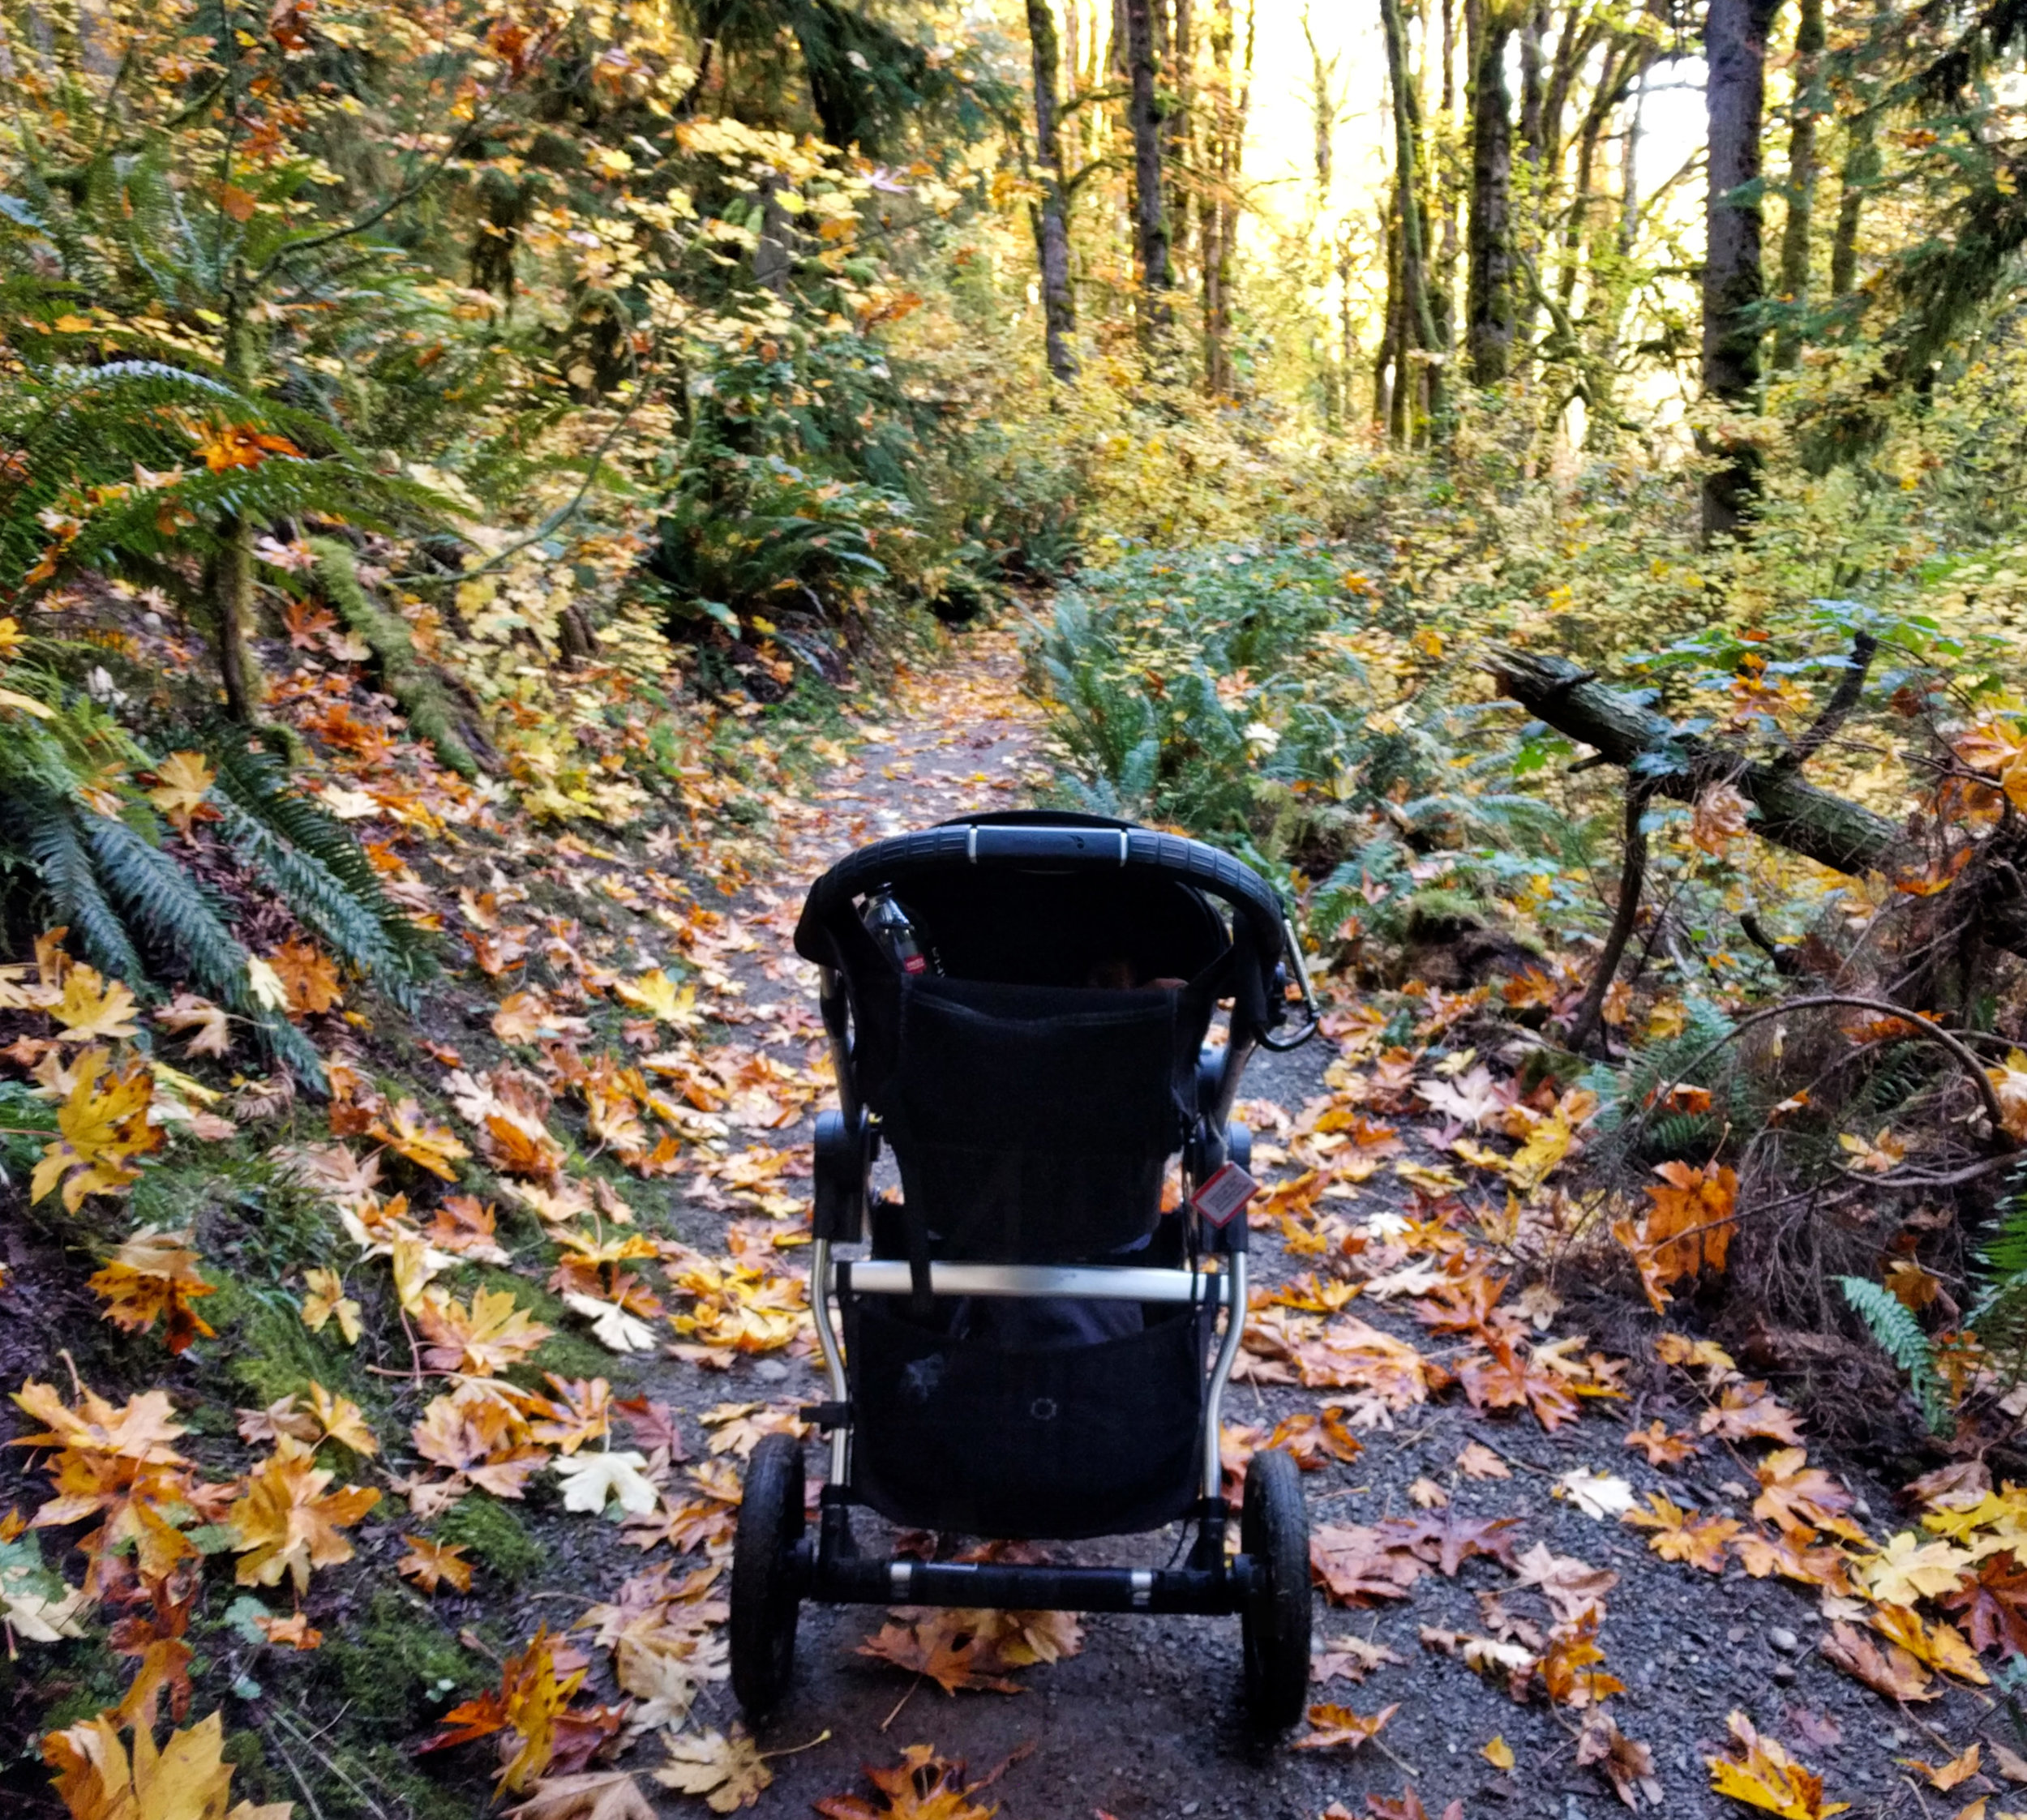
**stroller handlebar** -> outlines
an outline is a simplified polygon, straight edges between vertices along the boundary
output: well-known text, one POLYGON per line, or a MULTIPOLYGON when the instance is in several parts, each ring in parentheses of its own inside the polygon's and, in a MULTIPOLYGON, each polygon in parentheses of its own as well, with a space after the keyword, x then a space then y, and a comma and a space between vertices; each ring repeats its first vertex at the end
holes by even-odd
POLYGON ((830 868, 810 889, 797 934, 796 948, 811 959, 804 931, 849 910, 855 897, 885 885, 903 889, 909 873, 971 866, 1043 871, 1150 871, 1217 895, 1231 906, 1270 971, 1283 950, 1287 913, 1276 891, 1250 867, 1202 842, 1127 824, 1089 818, 1035 815, 1034 818, 994 817, 960 821, 886 839, 853 852, 830 868))

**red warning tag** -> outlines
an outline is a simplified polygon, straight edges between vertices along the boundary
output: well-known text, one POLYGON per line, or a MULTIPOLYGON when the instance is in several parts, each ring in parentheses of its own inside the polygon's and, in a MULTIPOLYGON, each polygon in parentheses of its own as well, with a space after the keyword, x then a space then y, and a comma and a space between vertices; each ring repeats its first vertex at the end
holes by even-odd
POLYGON ((1209 1222, 1222 1228, 1257 1195, 1260 1185, 1245 1170, 1235 1163, 1228 1163, 1217 1171, 1192 1197, 1192 1204, 1209 1222))

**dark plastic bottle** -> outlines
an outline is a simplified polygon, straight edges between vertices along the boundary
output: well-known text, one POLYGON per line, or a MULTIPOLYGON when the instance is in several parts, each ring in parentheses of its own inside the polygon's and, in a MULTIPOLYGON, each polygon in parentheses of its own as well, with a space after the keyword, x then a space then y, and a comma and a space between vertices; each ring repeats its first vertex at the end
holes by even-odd
POLYGON ((868 928, 903 974, 919 975, 930 971, 930 961, 917 931, 903 909, 889 893, 881 892, 873 896, 868 903, 864 919, 868 928))

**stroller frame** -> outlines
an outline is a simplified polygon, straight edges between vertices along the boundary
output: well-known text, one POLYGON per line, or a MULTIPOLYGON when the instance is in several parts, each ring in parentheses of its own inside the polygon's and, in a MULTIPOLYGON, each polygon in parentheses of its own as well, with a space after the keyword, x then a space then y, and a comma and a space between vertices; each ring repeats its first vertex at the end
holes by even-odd
POLYGON ((799 1602, 1245 1616, 1249 1703, 1256 1724, 1277 1731, 1298 1719, 1306 1692, 1310 1612, 1306 1531, 1295 1462, 1283 1454, 1255 1454, 1237 1553, 1228 1553, 1220 1441, 1223 1395, 1240 1351, 1248 1298, 1247 1222, 1242 1209, 1220 1227, 1203 1218, 1192 1197, 1229 1162, 1245 1168, 1252 1145, 1245 1127, 1228 1122, 1244 1067, 1254 1047, 1288 1051, 1314 1034, 1317 1008, 1292 923, 1275 893, 1251 870, 1203 844, 1124 824, 1039 814, 977 818, 881 841, 846 857, 811 889, 796 945, 809 955, 806 932, 871 893, 926 869, 1008 867, 1038 874, 1134 870, 1214 893, 1229 906, 1232 949, 1249 942, 1267 990, 1233 993, 1228 1038, 1221 1052, 1206 1044, 1197 1068, 1198 1119, 1181 1149, 1189 1257, 1180 1268, 1119 1263, 1046 1264, 842 1257, 838 1248, 864 1236, 881 1128, 859 1102, 848 982, 841 966, 820 961, 820 1005, 834 1056, 841 1106, 819 1116, 816 1145, 809 1295, 829 1398, 800 1412, 828 1437, 828 1470, 813 1535, 807 1531, 800 1444, 786 1434, 764 1439, 749 1466, 735 1548, 731 1592, 731 1666, 735 1694, 749 1713, 765 1712, 786 1689, 799 1602), (1197 1528, 1184 1565, 1155 1568, 926 1561, 863 1552, 852 1527, 855 1413, 851 1379, 831 1301, 915 1296, 1116 1302, 1224 1314, 1225 1325, 1203 1385, 1197 1500, 1179 1515, 1197 1528), (1299 990, 1305 1016, 1292 1037, 1279 1034, 1289 990, 1299 990))

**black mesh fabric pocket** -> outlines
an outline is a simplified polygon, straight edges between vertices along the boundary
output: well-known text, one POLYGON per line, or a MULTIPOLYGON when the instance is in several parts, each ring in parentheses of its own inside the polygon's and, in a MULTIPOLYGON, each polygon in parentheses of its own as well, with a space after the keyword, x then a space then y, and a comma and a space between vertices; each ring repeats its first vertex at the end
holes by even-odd
POLYGON ((1151 1324, 1138 1332, 1091 1345, 1012 1351, 987 1342, 954 1340, 888 1312, 876 1297, 848 1296, 846 1317, 854 1416, 852 1486, 868 1505, 897 1523, 991 1537, 1065 1540, 1155 1529, 1185 1513, 1199 1493, 1203 1384, 1211 1319, 1207 1309, 1150 1308, 1151 1324))
POLYGON ((1118 991, 1005 987, 931 979, 908 982, 902 1001, 898 1064, 878 1100, 910 1210, 936 1235, 938 1255, 989 1261, 1064 1261, 1099 1257, 1146 1235, 1157 1220, 1163 1168, 1181 1143, 1185 1111, 1177 1090, 1179 1041, 1176 993, 1161 989, 1118 991))

